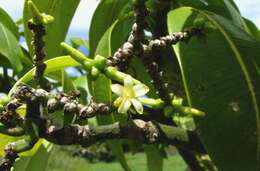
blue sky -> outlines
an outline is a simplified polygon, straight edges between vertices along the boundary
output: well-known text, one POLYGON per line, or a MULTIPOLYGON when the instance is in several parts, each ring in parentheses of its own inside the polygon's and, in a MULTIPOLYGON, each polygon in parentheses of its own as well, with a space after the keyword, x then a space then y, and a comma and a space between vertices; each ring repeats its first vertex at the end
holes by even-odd
MULTIPOLYGON (((71 26, 69 30, 69 36, 82 36, 86 38, 87 38, 87 33, 89 29, 91 17, 99 1, 97 0, 81 0, 80 4, 74 17, 71 26)), ((260 7, 260 1, 258 0, 235 0, 240 9, 242 14, 246 17, 252 20, 260 27, 260 11, 258 7, 260 7)), ((25 0, 0 0, 0 7, 6 10, 11 16, 14 20, 18 20, 20 18, 18 17, 22 15, 22 9, 24 1, 25 0)))

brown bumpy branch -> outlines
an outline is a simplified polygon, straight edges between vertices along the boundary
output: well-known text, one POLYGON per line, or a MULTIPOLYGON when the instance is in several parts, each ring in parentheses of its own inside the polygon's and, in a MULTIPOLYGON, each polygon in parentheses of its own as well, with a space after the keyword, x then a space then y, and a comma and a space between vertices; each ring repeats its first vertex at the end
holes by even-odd
MULTIPOLYGON (((98 103, 91 101, 88 105, 84 105, 79 103, 80 92, 75 90, 68 93, 61 93, 56 95, 52 95, 46 91, 42 89, 34 89, 26 85, 19 85, 16 90, 12 95, 12 100, 5 106, 5 110, 0 113, 0 132, 7 135, 18 136, 24 135, 24 131, 23 128, 25 120, 19 115, 16 111, 19 107, 31 100, 32 97, 44 99, 46 100, 46 107, 49 114, 62 110, 64 111, 64 114, 72 114, 77 116, 77 120, 82 120, 94 117, 98 114, 99 115, 106 115, 112 112, 113 109, 110 106, 103 103, 98 103)), ((32 106, 32 108, 36 108, 36 106, 32 106)))
POLYGON ((42 89, 36 89, 32 88, 27 85, 21 85, 17 87, 17 89, 12 96, 12 98, 19 102, 19 104, 23 103, 29 100, 32 96, 36 96, 40 95, 44 97, 41 98, 47 99, 47 105, 48 113, 54 113, 55 111, 64 110, 64 113, 72 113, 77 115, 79 119, 82 119, 91 118, 97 115, 98 114, 103 114, 105 115, 111 112, 111 108, 107 105, 103 103, 97 103, 93 101, 91 101, 89 105, 84 105, 79 103, 80 92, 76 90, 74 91, 69 92, 68 94, 64 93, 56 94, 58 95, 53 95, 42 89))
MULTIPOLYGON (((16 109, 20 107, 22 104, 19 100, 15 99, 13 99, 7 104, 4 111, 0 113, 0 123, 1 123, 8 128, 16 128, 14 127, 19 126, 23 123, 23 119, 16 113, 16 109)), ((7 132, 13 132, 11 131, 15 129, 9 129, 11 130, 7 130, 7 132)))
POLYGON ((146 0, 135 0, 134 5, 135 18, 135 22, 132 27, 132 30, 127 42, 123 44, 123 46, 117 50, 112 57, 109 58, 108 63, 108 64, 112 66, 116 66, 122 71, 126 70, 127 69, 127 65, 132 56, 135 55, 139 56, 140 52, 142 52, 142 43, 144 43, 145 39, 144 29, 147 27, 147 22, 146 24, 145 18, 148 14, 149 13, 146 8, 145 5, 146 0))
POLYGON ((168 91, 168 86, 169 86, 167 82, 163 82, 162 78, 164 73, 160 69, 156 61, 156 57, 161 57, 159 56, 161 55, 156 52, 158 51, 182 41, 186 42, 190 40, 189 39, 195 35, 199 35, 202 34, 200 29, 193 28, 182 32, 173 33, 173 34, 149 41, 149 45, 144 45, 144 54, 140 56, 142 60, 147 69, 147 71, 151 77, 152 80, 154 85, 158 92, 157 91, 158 94, 165 102, 170 103, 173 97, 173 93, 168 91))
POLYGON ((5 154, 4 158, 0 158, 0 171, 10 171, 16 159, 18 158, 18 154, 11 149, 7 148, 6 150, 5 148, 5 154))
POLYGON ((55 97, 48 100, 48 105, 47 103, 49 113, 52 113, 59 110, 64 110, 65 113, 72 113, 77 115, 79 120, 81 120, 94 117, 95 116, 98 114, 103 115, 105 115, 111 112, 111 108, 107 105, 103 103, 97 103, 93 101, 92 101, 87 105, 80 104, 78 99, 77 99, 80 95, 78 91, 72 91, 68 94, 62 93, 55 96, 55 97))
POLYGON ((45 43, 44 44, 43 38, 46 34, 45 28, 43 24, 36 24, 30 21, 28 23, 28 27, 31 31, 33 35, 32 38, 32 43, 34 51, 35 54, 33 58, 34 64, 36 68, 36 70, 34 78, 37 80, 39 80, 43 75, 46 68, 46 64, 44 62, 44 58, 46 55, 44 51, 44 47, 45 43))
POLYGON ((98 142, 103 142, 110 139, 129 139, 136 140, 143 143, 148 144, 170 144, 182 147, 187 147, 192 151, 201 149, 195 146, 198 144, 192 144, 194 137, 193 132, 188 132, 185 130, 180 128, 163 125, 160 125, 150 121, 146 122, 142 120, 136 119, 123 124, 117 122, 113 124, 109 125, 94 127, 88 126, 73 125, 69 125, 57 130, 53 127, 50 127, 46 134, 42 137, 49 141, 61 145, 68 145, 77 144, 82 146, 87 147, 98 142))
POLYGON ((148 57, 152 54, 153 50, 163 49, 182 41, 184 42, 188 42, 189 41, 191 37, 200 35, 202 34, 202 30, 197 28, 193 28, 187 30, 183 32, 174 33, 170 35, 162 37, 158 39, 152 40, 146 45, 147 44, 142 44, 142 46, 140 46, 137 52, 133 44, 129 42, 124 43, 124 45, 112 56, 114 57, 109 58, 109 65, 116 66, 120 66, 124 64, 126 60, 128 60, 133 56, 137 54, 139 55, 137 56, 141 56, 146 55, 144 56, 148 57))
POLYGON ((173 34, 159 38, 159 39, 152 40, 149 42, 148 49, 152 49, 150 50, 147 50, 147 52, 151 52, 151 50, 156 50, 160 49, 159 50, 163 48, 168 47, 182 41, 187 42, 188 42, 190 38, 196 35, 200 35, 202 34, 202 30, 198 28, 191 28, 193 29, 188 29, 182 32, 173 33, 173 34))
POLYGON ((147 22, 145 21, 145 17, 148 16, 149 13, 145 6, 145 2, 148 0, 135 0, 134 4, 135 22, 133 25, 132 30, 132 32, 128 40, 130 42, 138 46, 135 48, 139 48, 138 45, 139 44, 143 42, 144 42, 145 37, 144 30, 147 26, 147 22))

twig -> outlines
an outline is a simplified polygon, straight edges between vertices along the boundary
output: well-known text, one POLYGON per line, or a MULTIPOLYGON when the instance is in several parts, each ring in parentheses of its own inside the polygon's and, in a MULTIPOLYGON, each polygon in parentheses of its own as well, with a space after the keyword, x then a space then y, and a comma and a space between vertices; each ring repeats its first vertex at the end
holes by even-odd
POLYGON ((126 70, 127 68, 128 63, 130 59, 133 55, 137 55, 138 56, 143 51, 142 47, 142 43, 144 43, 145 39, 144 29, 147 27, 147 22, 146 24, 145 18, 148 14, 149 13, 145 6, 145 2, 148 0, 135 0, 134 2, 135 22, 132 27, 132 30, 129 37, 127 42, 123 44, 123 46, 116 51, 112 57, 109 57, 108 64, 112 66, 116 66, 122 71, 126 70))
POLYGON ((4 158, 0 159, 0 170, 3 171, 10 171, 15 161, 18 157, 17 153, 13 151, 14 150, 7 148, 9 149, 5 149, 5 154, 4 158))
POLYGON ((34 55, 35 54, 33 58, 34 64, 36 68, 35 74, 34 78, 38 81, 43 76, 46 65, 44 62, 44 58, 46 55, 44 51, 44 47, 45 43, 44 44, 43 38, 46 34, 45 28, 43 24, 36 24, 31 21, 28 22, 28 27, 31 31, 33 35, 32 38, 32 43, 34 51, 34 55))
POLYGON ((60 129, 56 129, 55 126, 50 127, 47 132, 43 137, 49 141, 61 145, 67 145, 78 144, 87 147, 95 143, 99 142, 103 142, 110 139, 129 139, 136 140, 142 143, 149 144, 154 144, 163 143, 170 144, 184 147, 184 145, 193 151, 198 148, 193 146, 189 141, 193 139, 193 133, 187 131, 183 129, 177 127, 173 127, 159 124, 150 121, 146 122, 142 120, 136 119, 123 124, 118 122, 113 124, 109 125, 93 127, 86 125, 87 126, 73 125, 68 125, 60 129))

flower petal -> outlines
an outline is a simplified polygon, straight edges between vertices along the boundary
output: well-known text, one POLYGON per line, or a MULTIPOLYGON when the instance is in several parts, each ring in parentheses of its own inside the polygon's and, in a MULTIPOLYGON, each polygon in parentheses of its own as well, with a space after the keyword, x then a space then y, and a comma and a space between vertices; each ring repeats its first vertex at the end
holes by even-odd
POLYGON ((112 84, 111 87, 112 92, 119 96, 122 96, 123 94, 124 87, 122 85, 118 84, 112 84))
POLYGON ((139 97, 144 95, 149 91, 149 87, 145 86, 147 85, 142 84, 139 84, 135 85, 133 89, 134 89, 135 97, 139 97))
POLYGON ((131 103, 132 103, 135 109, 139 114, 143 114, 143 106, 140 101, 139 101, 135 99, 131 99, 131 103))
POLYGON ((127 89, 133 89, 134 82, 132 77, 128 75, 124 78, 124 87, 127 89))
POLYGON ((119 107, 123 99, 122 97, 118 97, 114 102, 115 103, 113 103, 115 107, 119 107))
POLYGON ((131 102, 127 99, 123 99, 118 109, 118 112, 121 113, 127 113, 127 112, 129 109, 131 105, 131 102))

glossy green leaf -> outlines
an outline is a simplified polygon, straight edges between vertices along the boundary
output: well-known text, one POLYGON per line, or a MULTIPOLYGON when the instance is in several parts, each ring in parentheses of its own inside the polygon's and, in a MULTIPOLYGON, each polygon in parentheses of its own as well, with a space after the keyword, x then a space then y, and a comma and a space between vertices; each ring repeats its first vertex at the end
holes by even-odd
POLYGON ((140 59, 141 58, 134 57, 131 61, 129 65, 129 69, 127 71, 128 75, 129 74, 138 80, 141 80, 142 82, 143 83, 149 87, 149 91, 147 95, 150 97, 155 98, 157 98, 156 91, 151 81, 151 77, 150 76, 147 72, 145 67, 140 59))
POLYGON ((65 69, 63 69, 61 70, 62 74, 62 82, 63 92, 67 93, 72 90, 75 90, 75 87, 71 78, 68 74, 67 74, 65 69))
POLYGON ((129 0, 122 0, 118 1, 112 0, 105 0, 101 1, 96 10, 92 18, 89 34, 90 52, 90 57, 93 57, 100 40, 108 28, 124 13, 127 8, 127 4, 129 3, 129 0))
POLYGON ((23 58, 23 54, 17 39, 13 33, 7 29, 5 25, 0 22, 0 54, 7 58, 14 69, 18 74, 22 69, 24 67, 22 66, 21 59, 23 58))
POLYGON ((126 41, 129 34, 131 30, 131 26, 130 28, 129 25, 133 24, 133 20, 134 20, 132 16, 127 16, 122 19, 118 20, 115 21, 105 33, 100 41, 96 50, 95 55, 99 55, 108 57, 111 55, 126 41))
MULTIPOLYGON (((115 42, 119 46, 116 48, 119 48, 125 40, 126 39, 122 36, 118 37, 120 36, 114 37, 113 34, 113 30, 117 30, 117 31, 125 29, 123 28, 124 24, 123 24, 125 20, 124 20, 120 22, 117 21, 109 28, 101 39, 98 45, 97 49, 96 54, 108 57, 108 56, 112 55, 112 47, 115 42)), ((100 102, 102 102, 108 104, 112 104, 111 83, 111 81, 104 76, 102 74, 96 81, 92 81, 91 85, 90 86, 91 92, 95 101, 100 102)), ((117 158, 124 169, 124 170, 129 171, 130 169, 126 161, 123 151, 122 146, 120 141, 115 140, 111 140, 107 142, 110 148, 114 154, 117 158)), ((116 116, 113 114, 109 116, 97 116, 97 120, 100 125, 106 124, 110 124, 116 121, 116 116)))
POLYGON ((8 143, 16 141, 18 139, 15 137, 13 137, 2 134, 0 134, 0 140, 1 138, 0 145, 0 156, 3 156, 4 155, 4 151, 5 145, 9 144, 8 143))
POLYGON ((18 28, 15 23, 7 13, 0 7, 0 20, 1 18, 0 23, 1 23, 10 31, 11 31, 14 36, 18 39, 19 35, 18 30, 18 28))
MULTIPOLYGON (((25 136, 23 137, 14 137, 2 134, 0 134, 0 140, 1 138, 0 145, 0 156, 4 156, 5 153, 4 152, 5 146, 9 143, 16 142, 14 141, 21 140, 23 138, 25 138, 25 136)), ((28 156, 32 156, 37 152, 39 148, 42 144, 42 140, 39 140, 34 146, 32 149, 25 152, 19 154, 19 155, 24 157, 28 156)))
MULTIPOLYGON (((79 66, 81 65, 69 56, 60 56, 62 57, 57 57, 49 60, 45 62, 47 65, 47 69, 46 67, 45 74, 47 74, 56 71, 60 71, 60 70, 65 68, 68 67, 72 67, 79 66)), ((11 95, 13 91, 14 91, 18 84, 25 83, 33 79, 34 74, 35 70, 35 68, 33 68, 22 77, 18 80, 11 90, 10 89, 9 95, 11 95)))
POLYGON ((71 37, 70 39, 71 43, 74 48, 79 48, 81 46, 87 49, 89 49, 89 44, 88 40, 78 37, 71 37))
POLYGON ((221 15, 231 20, 238 26, 247 30, 247 28, 242 17, 239 12, 237 7, 233 1, 231 0, 202 0, 198 1, 190 0, 177 0, 181 6, 188 6, 196 8, 202 10, 206 10, 211 11, 219 15, 221 15))
MULTIPOLYGON (((62 55, 62 50, 59 43, 64 41, 68 31, 69 26, 74 15, 76 9, 80 1, 81 0, 65 0, 67 1, 61 0, 32 0, 37 7, 39 8, 40 12, 48 14, 54 17, 55 21, 50 24, 46 26, 47 35, 45 37, 45 44, 46 42, 45 50, 47 55, 46 59, 49 59, 57 56, 62 55)), ((24 24, 25 36, 28 47, 29 47, 31 56, 32 56, 33 52, 32 51, 31 38, 31 34, 27 26, 27 23, 30 18, 31 20, 31 15, 28 9, 27 0, 25 1, 24 10, 24 24)))
POLYGON ((147 166, 149 171, 162 171, 163 169, 163 159, 162 154, 160 150, 158 145, 148 145, 145 147, 145 151, 147 160, 147 166))
POLYGON ((246 22, 247 27, 249 30, 251 35, 256 39, 260 41, 260 32, 259 28, 255 25, 256 24, 251 21, 251 20, 244 18, 245 24, 246 22))
POLYGON ((50 155, 50 151, 52 147, 52 144, 46 141, 42 143, 42 144, 39 148, 37 152, 33 156, 29 157, 23 157, 21 158, 16 162, 15 163, 13 171, 36 171, 34 170, 41 171, 46 171, 48 160, 48 159, 50 155))
POLYGON ((83 76, 77 77, 74 81, 73 79, 73 83, 78 91, 79 89, 81 93, 80 99, 81 103, 86 104, 91 100, 91 96, 90 91, 88 85, 88 80, 86 75, 81 75, 83 76))
POLYGON ((182 43, 173 46, 178 59, 182 74, 188 102, 194 107, 206 112, 205 118, 196 119, 199 134, 211 157, 219 169, 225 171, 232 171, 230 170, 243 171, 247 170, 254 171, 258 171, 260 162, 260 118, 259 114, 260 86, 260 78, 254 66, 260 64, 260 43, 226 19, 218 15, 211 13, 188 7, 184 7, 170 12, 168 16, 168 27, 170 33, 183 30, 194 25, 194 21, 199 17, 203 17, 210 28, 206 28, 206 39, 200 39, 192 38, 188 44, 182 43))

